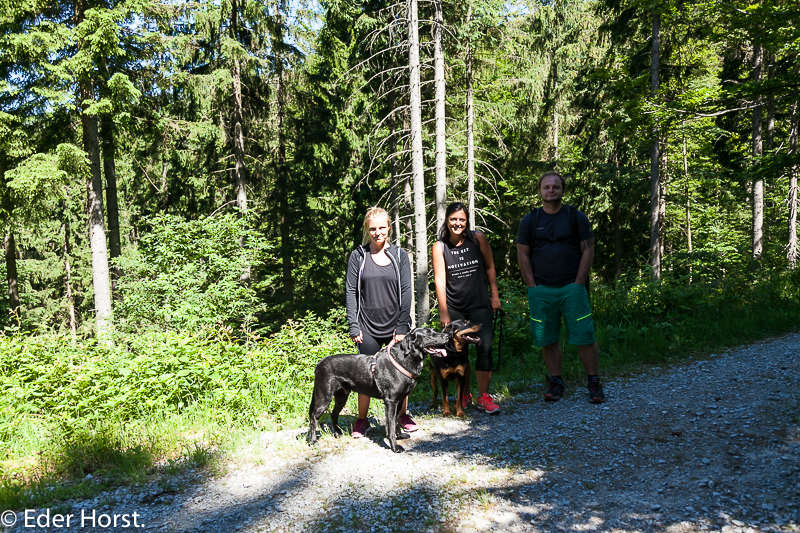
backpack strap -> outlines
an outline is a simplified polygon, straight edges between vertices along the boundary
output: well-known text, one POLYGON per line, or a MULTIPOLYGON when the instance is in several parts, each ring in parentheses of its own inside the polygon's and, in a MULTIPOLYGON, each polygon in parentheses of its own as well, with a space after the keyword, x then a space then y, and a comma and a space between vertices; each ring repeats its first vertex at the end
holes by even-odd
POLYGON ((579 248, 580 246, 580 234, 578 225, 577 214, 578 211, 577 208, 571 205, 567 205, 568 211, 568 217, 571 230, 573 237, 575 241, 579 248))
POLYGON ((533 208, 530 213, 529 226, 529 245, 532 251, 534 247, 536 231, 538 224, 540 208, 533 208))

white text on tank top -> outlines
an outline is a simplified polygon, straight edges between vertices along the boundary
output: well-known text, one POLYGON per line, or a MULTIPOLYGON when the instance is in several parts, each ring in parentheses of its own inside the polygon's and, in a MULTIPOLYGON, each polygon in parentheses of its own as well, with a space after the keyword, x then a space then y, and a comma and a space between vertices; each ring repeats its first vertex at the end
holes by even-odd
POLYGON ((446 267, 451 276, 456 279, 462 279, 470 276, 478 270, 479 259, 467 260, 466 261, 464 256, 470 251, 468 244, 465 244, 460 247, 454 247, 449 249, 445 248, 445 253, 451 254, 451 260, 455 259, 460 262, 451 264, 447 264, 446 267))

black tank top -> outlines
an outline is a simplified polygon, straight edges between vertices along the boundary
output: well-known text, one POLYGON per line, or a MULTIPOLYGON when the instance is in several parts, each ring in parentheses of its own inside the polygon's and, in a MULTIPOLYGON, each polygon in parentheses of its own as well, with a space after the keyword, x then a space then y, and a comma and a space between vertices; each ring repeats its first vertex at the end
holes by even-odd
POLYGON ((365 331, 375 338, 383 338, 392 335, 396 328, 400 313, 399 302, 399 290, 397 278, 394 267, 391 263, 384 266, 377 265, 369 254, 365 259, 363 272, 361 276, 361 288, 360 325, 365 331))
POLYGON ((462 313, 469 313, 477 309, 488 307, 490 303, 486 273, 479 243, 465 239, 461 246, 457 247, 451 244, 449 240, 442 240, 444 261, 446 268, 446 286, 447 308, 462 313))

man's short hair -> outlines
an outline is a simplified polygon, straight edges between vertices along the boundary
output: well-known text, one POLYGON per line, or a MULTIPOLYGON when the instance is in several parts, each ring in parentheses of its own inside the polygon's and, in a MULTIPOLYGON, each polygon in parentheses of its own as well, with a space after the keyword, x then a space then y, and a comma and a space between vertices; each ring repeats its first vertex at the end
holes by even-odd
POLYGON ((555 176, 560 180, 562 186, 562 190, 565 190, 566 179, 558 172, 554 170, 545 172, 539 179, 538 182, 538 189, 541 190, 541 185, 543 181, 546 177, 555 176))

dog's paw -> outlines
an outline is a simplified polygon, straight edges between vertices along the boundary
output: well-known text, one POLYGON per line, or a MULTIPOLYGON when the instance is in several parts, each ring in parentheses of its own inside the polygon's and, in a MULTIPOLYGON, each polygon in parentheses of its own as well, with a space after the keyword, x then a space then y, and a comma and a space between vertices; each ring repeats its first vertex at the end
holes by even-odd
POLYGON ((395 453, 401 453, 405 451, 404 447, 400 446, 401 445, 397 445, 391 450, 395 453))
POLYGON ((442 416, 444 417, 448 417, 452 416, 452 415, 451 411, 447 410, 445 411, 443 411, 442 416))
POLYGON ((408 433, 404 432, 397 432, 396 437, 398 439, 410 439, 410 435, 408 433))
POLYGON ((456 416, 460 418, 464 418, 466 416, 464 411, 457 411, 456 416))

